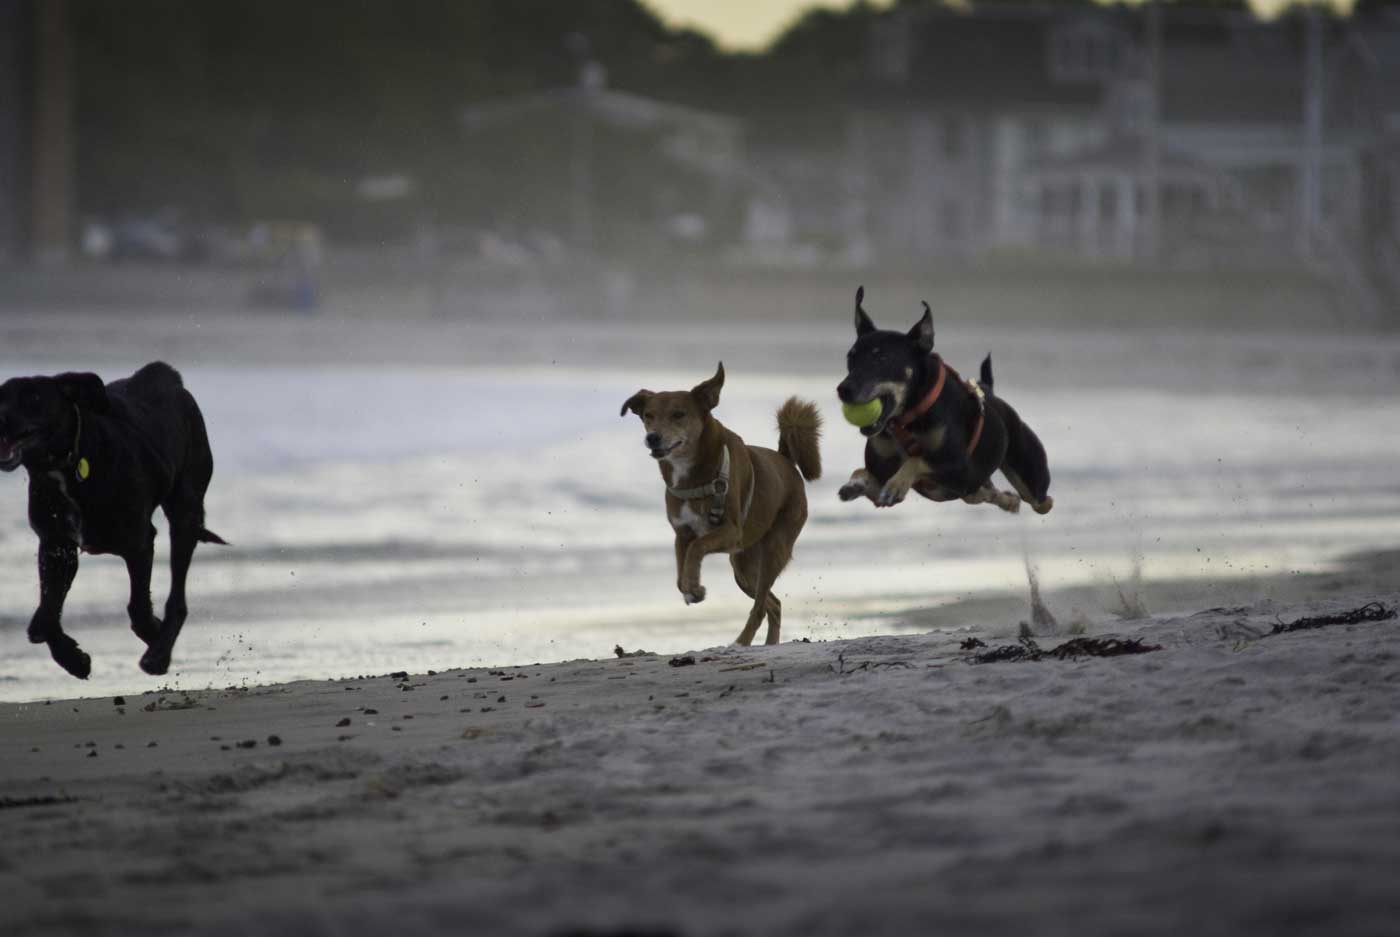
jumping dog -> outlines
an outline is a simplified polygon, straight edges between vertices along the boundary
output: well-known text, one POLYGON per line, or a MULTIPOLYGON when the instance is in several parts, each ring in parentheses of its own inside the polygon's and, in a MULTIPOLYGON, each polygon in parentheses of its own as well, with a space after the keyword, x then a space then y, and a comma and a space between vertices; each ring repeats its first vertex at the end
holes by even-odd
POLYGON ((39 538, 38 565, 41 598, 27 630, 30 642, 47 644, 54 660, 74 677, 88 678, 91 659, 61 627, 62 608, 79 564, 79 550, 124 558, 130 579, 129 615, 132 630, 148 646, 139 665, 152 676, 168 672, 173 647, 187 616, 185 580, 197 542, 225 543, 204 527, 204 497, 212 475, 213 461, 201 412, 174 368, 156 361, 129 377, 106 385, 92 372, 13 378, 0 385, 0 470, 11 472, 23 465, 29 476, 28 522, 39 538), (157 505, 164 510, 170 529, 171 583, 163 620, 154 617, 150 594, 155 532, 150 520, 157 505))
POLYGON ((865 496, 880 508, 901 503, 911 489, 935 502, 960 498, 970 504, 991 503, 1011 513, 1018 510, 1022 499, 1043 515, 1053 507, 1046 453, 1039 439, 1008 403, 994 394, 990 354, 982 363, 979 383, 965 382, 934 350, 934 330, 931 311, 925 302, 923 318, 907 333, 878 329, 862 307, 863 287, 856 293, 855 318, 856 341, 847 354, 847 375, 836 390, 843 404, 864 404, 879 399, 879 416, 860 431, 867 437, 864 468, 856 470, 838 493, 845 502, 865 496), (1017 493, 996 490, 990 478, 999 468, 1017 493))
POLYGON ((767 616, 766 644, 779 643, 782 603, 770 590, 790 559, 793 546, 808 517, 803 479, 816 481, 821 471, 819 448, 820 418, 814 405, 792 397, 777 411, 778 451, 749 445, 713 417, 725 376, 722 362, 714 376, 688 391, 656 392, 641 389, 623 403, 620 414, 636 413, 644 423, 646 448, 658 463, 666 486, 665 509, 675 535, 677 586, 687 605, 703 601, 706 591, 699 581, 702 559, 712 553, 728 553, 737 585, 755 601, 736 644, 750 645, 761 622, 767 616))

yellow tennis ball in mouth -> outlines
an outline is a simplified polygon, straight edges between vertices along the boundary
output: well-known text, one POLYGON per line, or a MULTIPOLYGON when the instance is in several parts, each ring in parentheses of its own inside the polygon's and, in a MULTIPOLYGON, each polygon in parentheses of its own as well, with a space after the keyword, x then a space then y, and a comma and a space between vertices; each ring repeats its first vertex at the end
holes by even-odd
POLYGON ((874 423, 880 418, 883 409, 881 399, 877 397, 869 401, 860 404, 842 403, 842 411, 845 419, 854 426, 861 428, 867 427, 874 423))

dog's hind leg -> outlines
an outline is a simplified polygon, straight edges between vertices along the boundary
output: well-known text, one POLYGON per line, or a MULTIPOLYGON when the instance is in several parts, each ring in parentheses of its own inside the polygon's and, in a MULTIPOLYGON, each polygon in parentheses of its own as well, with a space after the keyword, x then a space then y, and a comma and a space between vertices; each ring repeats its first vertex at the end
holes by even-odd
POLYGON ((187 616, 186 596, 185 592, 187 575, 198 539, 200 528, 198 523, 190 523, 190 519, 171 517, 170 521, 171 573, 170 589, 165 608, 164 620, 155 639, 140 659, 141 669, 151 675, 162 675, 168 671, 173 649, 187 616))
POLYGON ((746 622, 734 643, 744 646, 751 645, 759 626, 768 610, 769 588, 764 583, 764 558, 761 542, 741 553, 731 555, 730 559, 737 584, 754 602, 746 622))
POLYGON ((1029 504, 1039 514, 1047 514, 1053 507, 1055 499, 1047 493, 1043 493, 1042 497, 1038 498, 1032 489, 1015 470, 1004 464, 1001 469, 1002 473, 1017 491, 1025 502, 1029 504))
POLYGON ((77 545, 66 542, 41 542, 38 555, 38 568, 40 583, 40 603, 31 620, 27 634, 31 643, 47 643, 52 657, 65 671, 78 678, 85 679, 91 674, 91 663, 89 655, 82 651, 74 639, 63 632, 61 624, 62 608, 79 565, 77 545))
POLYGON ((984 483, 982 487, 970 495, 964 496, 963 501, 968 504, 974 504, 991 503, 1010 513, 1018 513, 1021 502, 1021 498, 1017 494, 999 490, 989 482, 984 483))
POLYGON ((144 543, 138 550, 125 557, 130 584, 130 599, 127 607, 132 631, 148 646, 154 643, 159 636, 161 622, 154 617, 150 593, 150 583, 153 567, 155 527, 150 525, 144 543))

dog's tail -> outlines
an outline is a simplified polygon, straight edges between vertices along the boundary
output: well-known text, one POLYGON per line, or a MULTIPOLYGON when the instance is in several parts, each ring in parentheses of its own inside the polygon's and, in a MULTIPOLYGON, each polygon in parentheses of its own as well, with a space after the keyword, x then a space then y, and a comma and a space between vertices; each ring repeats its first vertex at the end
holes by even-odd
POLYGON ((979 383, 986 394, 991 395, 993 391, 994 384, 990 352, 984 359, 980 367, 979 383))
POLYGON ((201 527, 197 538, 198 542, 224 545, 228 545, 226 541, 217 534, 205 528, 201 527))
POLYGON ((815 404, 792 397, 785 402, 777 413, 777 424, 779 437, 778 452, 792 461, 806 481, 813 481, 819 478, 821 473, 821 460, 819 446, 821 431, 821 418, 815 404))

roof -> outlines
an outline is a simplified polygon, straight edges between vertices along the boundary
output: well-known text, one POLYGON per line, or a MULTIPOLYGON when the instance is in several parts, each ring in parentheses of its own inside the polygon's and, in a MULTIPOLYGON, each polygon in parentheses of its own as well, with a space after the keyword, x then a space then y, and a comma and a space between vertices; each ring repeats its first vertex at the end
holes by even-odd
POLYGON ((466 108, 461 115, 464 125, 471 130, 481 129, 552 111, 583 109, 602 122, 625 129, 684 128, 730 136, 738 135, 742 128, 741 121, 731 116, 675 104, 615 90, 580 87, 568 87, 512 97, 466 108))

